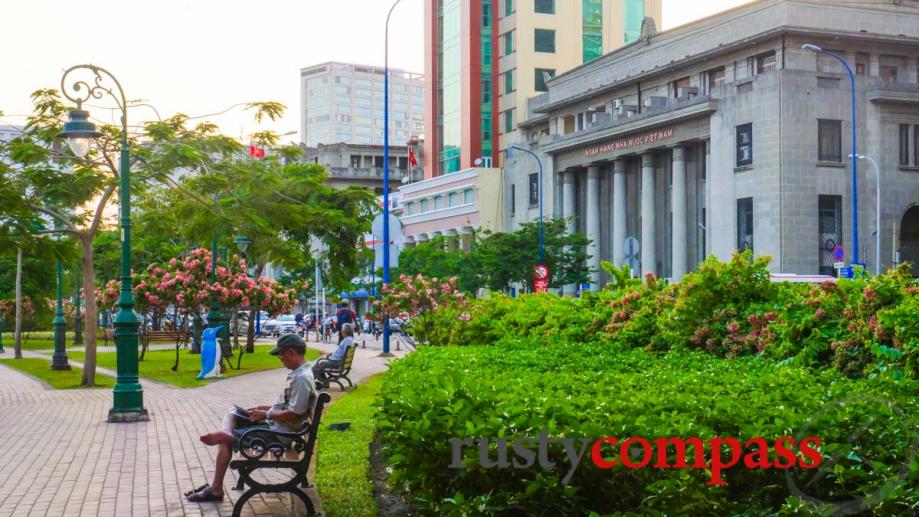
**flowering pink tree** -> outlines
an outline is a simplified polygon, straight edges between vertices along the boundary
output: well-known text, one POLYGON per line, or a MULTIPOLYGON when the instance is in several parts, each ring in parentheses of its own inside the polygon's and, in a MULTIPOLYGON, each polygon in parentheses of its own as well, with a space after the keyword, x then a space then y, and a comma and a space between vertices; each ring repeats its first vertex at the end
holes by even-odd
POLYGON ((411 327, 417 342, 432 345, 444 345, 450 343, 452 322, 468 320, 470 316, 465 310, 467 303, 465 296, 457 287, 457 279, 453 277, 447 280, 440 280, 436 278, 427 279, 419 274, 413 278, 400 274, 399 281, 383 289, 383 298, 378 302, 379 308, 391 317, 398 317, 411 320, 411 327))
MULTIPOLYGON (((142 313, 164 314, 171 309, 176 314, 202 319, 208 310, 212 295, 216 298, 223 309, 234 314, 240 310, 264 310, 271 315, 276 315, 290 310, 296 303, 296 289, 282 287, 276 282, 266 278, 252 279, 247 276, 245 261, 234 254, 227 263, 218 257, 216 272, 216 281, 212 281, 211 252, 200 248, 192 251, 184 258, 174 258, 165 263, 152 264, 144 272, 134 275, 134 288, 135 308, 142 313)), ((119 281, 113 280, 96 294, 104 306, 113 307, 117 302, 120 286, 119 281)))

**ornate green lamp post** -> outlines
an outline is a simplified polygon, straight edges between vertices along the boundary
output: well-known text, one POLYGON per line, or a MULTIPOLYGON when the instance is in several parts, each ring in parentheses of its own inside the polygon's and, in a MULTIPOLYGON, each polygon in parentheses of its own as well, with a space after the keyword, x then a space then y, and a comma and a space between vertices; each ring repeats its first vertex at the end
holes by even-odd
POLYGON ((138 371, 138 329, 140 322, 135 312, 132 292, 130 242, 131 231, 130 210, 130 153, 128 144, 127 101, 120 83, 110 72, 91 64, 73 66, 64 72, 61 82, 61 91, 66 98, 76 103, 76 109, 70 111, 69 118, 58 136, 67 139, 75 155, 81 158, 87 154, 92 140, 102 135, 89 120, 89 113, 81 109, 83 103, 91 98, 100 100, 106 93, 115 100, 122 112, 122 123, 119 194, 120 202, 121 249, 121 289, 118 302, 119 310, 114 320, 117 368, 117 377, 113 395, 113 404, 108 417, 108 422, 133 422, 150 420, 143 403, 143 390, 139 382, 138 371), (68 91, 66 84, 68 75, 77 70, 88 70, 93 74, 90 80, 75 80, 68 91), (114 83, 116 90, 103 84, 106 76, 114 83))
POLYGON ((55 316, 53 320, 54 340, 54 352, 52 357, 51 370, 71 370, 66 352, 66 320, 64 316, 63 305, 63 265, 61 260, 57 257, 56 264, 56 291, 57 297, 56 301, 55 316))
POLYGON ((77 267, 75 278, 75 283, 74 306, 75 310, 74 317, 74 332, 73 345, 83 345, 83 320, 81 312, 81 273, 77 267))
MULTIPOLYGON (((216 295, 212 294, 210 301, 210 307, 207 317, 208 327, 213 328, 222 326, 217 335, 222 348, 223 352, 229 351, 229 338, 228 319, 226 314, 221 309, 219 301, 216 295)), ((211 282, 216 283, 218 279, 217 274, 218 257, 219 253, 217 236, 215 232, 212 236, 211 257, 212 274, 211 275, 211 282)))

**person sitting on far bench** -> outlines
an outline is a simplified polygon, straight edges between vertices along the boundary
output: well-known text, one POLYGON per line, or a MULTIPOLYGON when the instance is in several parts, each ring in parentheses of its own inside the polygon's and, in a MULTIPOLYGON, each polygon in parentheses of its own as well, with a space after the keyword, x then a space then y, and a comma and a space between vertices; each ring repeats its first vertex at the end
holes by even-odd
POLYGON ((273 406, 259 406, 247 409, 235 408, 223 419, 223 430, 203 435, 199 439, 207 445, 219 446, 214 477, 210 486, 206 485, 186 494, 187 499, 192 502, 220 501, 224 498, 223 481, 232 457, 233 446, 243 433, 254 428, 261 428, 285 432, 296 432, 301 429, 312 407, 316 395, 313 376, 305 357, 306 345, 302 338, 295 334, 285 334, 278 339, 275 347, 268 353, 277 357, 289 371, 283 391, 273 406))
POLYGON ((346 357, 349 347, 353 345, 353 325, 349 323, 345 323, 341 329, 342 339, 334 352, 318 360, 312 368, 312 372, 316 381, 326 387, 329 380, 327 372, 339 370, 346 357))

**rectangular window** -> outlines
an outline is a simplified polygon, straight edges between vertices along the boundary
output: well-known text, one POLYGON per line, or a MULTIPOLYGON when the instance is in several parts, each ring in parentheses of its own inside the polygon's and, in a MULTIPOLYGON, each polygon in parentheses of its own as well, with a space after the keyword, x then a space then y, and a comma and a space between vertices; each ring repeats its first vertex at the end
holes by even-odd
POLYGON ((919 125, 913 125, 913 147, 914 159, 913 164, 919 167, 919 125))
POLYGON ((529 195, 529 205, 532 207, 538 205, 539 201, 539 192, 538 173, 532 173, 528 175, 529 195))
POLYGON ((837 120, 826 120, 820 119, 818 122, 818 161, 823 162, 832 162, 837 163, 842 161, 841 150, 841 121, 837 120))
POLYGON ((534 12, 542 14, 555 14, 555 0, 534 0, 534 12))
POLYGON ((757 74, 764 73, 775 69, 776 65, 776 58, 775 51, 771 51, 757 56, 755 57, 755 69, 757 74))
POLYGON ((706 94, 711 94, 712 90, 722 85, 725 80, 725 67, 720 67, 715 69, 709 70, 706 74, 706 94))
POLYGON ((451 192, 448 196, 448 207, 454 207, 459 205, 459 194, 456 192, 451 192))
POLYGON ((672 92, 673 98, 680 98, 680 89, 685 88, 690 86, 690 77, 685 77, 672 82, 673 90, 672 92))
POLYGON ((534 29, 534 48, 536 52, 547 53, 555 53, 556 46, 555 45, 555 31, 547 29, 534 29))
POLYGON ((463 194, 464 200, 464 204, 471 204, 475 202, 475 197, 474 190, 472 189, 466 189, 463 194))
POLYGON ((898 77, 898 67, 890 65, 881 65, 880 68, 880 76, 882 81, 891 82, 896 82, 898 77))
POLYGON ((867 75, 869 62, 869 54, 860 52, 857 52, 855 60, 855 71, 856 75, 867 75))
POLYGON ((736 167, 751 165, 753 162, 753 157, 752 150, 753 146, 752 137, 752 123, 741 125, 736 127, 736 167))
POLYGON ((909 166, 909 145, 910 141, 909 136, 909 130, 910 126, 906 124, 899 124, 899 164, 902 166, 909 166))
POLYGON ((514 110, 513 108, 504 112, 504 133, 510 133, 514 131, 514 110))
MULTIPOLYGON (((582 17, 581 21, 582 43, 582 62, 587 63, 597 58, 603 54, 603 2, 599 0, 582 0, 582 17)), ((630 27, 633 17, 637 16, 639 20, 643 20, 644 13, 643 8, 643 0, 625 0, 625 42, 633 41, 630 37, 630 27), (636 10, 636 1, 638 5, 636 10)), ((637 32, 635 35, 637 40, 637 32)))
POLYGON ((504 0, 504 3, 505 7, 504 12, 505 16, 509 16, 513 14, 514 12, 514 1, 512 0, 504 0))
POLYGON ((842 204, 841 196, 831 195, 818 195, 818 224, 819 239, 818 243, 819 263, 819 274, 835 276, 837 271, 834 266, 835 260, 833 253, 836 246, 841 244, 842 228, 842 214, 841 210, 842 204))
POLYGON ((514 31, 509 31, 503 35, 504 45, 504 55, 506 56, 512 54, 514 51, 513 39, 514 31))
POLYGON ((443 208, 443 196, 437 196, 433 197, 433 206, 434 210, 439 210, 443 208))
POLYGON ((753 198, 737 199, 737 249, 741 251, 750 250, 754 250, 753 211, 753 198))
POLYGON ((555 76, 555 70, 551 69, 535 68, 535 91, 540 92, 548 92, 547 81, 555 76))
POLYGON ((428 204, 429 204, 427 199, 422 199, 419 204, 420 212, 420 213, 424 213, 428 212, 428 204))
POLYGON ((516 209, 515 189, 515 185, 512 184, 510 187, 510 202, 511 212, 512 216, 515 213, 516 209))
POLYGON ((503 74, 504 78, 504 82, 505 88, 504 87, 505 94, 509 94, 515 91, 514 80, 514 69, 509 70, 503 74))

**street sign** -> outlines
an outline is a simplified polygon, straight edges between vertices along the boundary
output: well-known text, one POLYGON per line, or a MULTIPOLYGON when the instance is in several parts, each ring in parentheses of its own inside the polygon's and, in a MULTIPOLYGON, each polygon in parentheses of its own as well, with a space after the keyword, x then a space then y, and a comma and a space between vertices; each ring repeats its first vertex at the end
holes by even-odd
POLYGON ((843 262, 845 255, 844 249, 841 245, 837 245, 833 250, 833 257, 836 262, 843 262))
POLYGON ((638 240, 634 237, 628 236, 624 241, 624 249, 627 257, 633 256, 637 256, 640 250, 640 245, 638 240))
POLYGON ((834 263, 834 268, 837 269, 842 269, 844 266, 845 268, 845 263, 841 261, 834 263))
POLYGON ((534 266, 533 279, 534 277, 534 292, 538 293, 541 292, 547 292, 549 280, 549 268, 543 264, 538 264, 534 266))
MULTIPOLYGON (((403 240, 402 231, 402 221, 390 212, 389 217, 390 243, 389 241, 390 267, 394 268, 398 267, 399 261, 399 254, 402 247, 403 240)), ((372 222, 372 233, 373 237, 372 242, 375 255, 374 268, 378 269, 383 267, 383 214, 381 213, 376 216, 372 222)))
POLYGON ((850 266, 851 267, 847 267, 840 269, 840 275, 842 278, 851 279, 854 277, 853 270, 854 269, 850 266))

